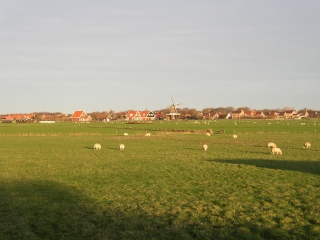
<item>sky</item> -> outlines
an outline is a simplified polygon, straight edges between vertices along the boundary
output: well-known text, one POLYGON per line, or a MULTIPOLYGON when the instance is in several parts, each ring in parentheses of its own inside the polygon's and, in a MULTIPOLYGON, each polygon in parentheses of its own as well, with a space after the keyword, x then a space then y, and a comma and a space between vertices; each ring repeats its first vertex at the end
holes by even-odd
POLYGON ((76 110, 83 110, 89 113, 97 111, 157 110, 167 108, 171 103, 171 96, 175 103, 182 103, 179 108, 195 108, 199 110, 210 107, 247 107, 258 110, 284 108, 320 110, 320 0, 298 0, 160 0, 92 0, 88 1, 80 0, 1 0, 0 5, 0 87, 1 96, 0 114, 16 113, 49 112, 72 113, 76 110))

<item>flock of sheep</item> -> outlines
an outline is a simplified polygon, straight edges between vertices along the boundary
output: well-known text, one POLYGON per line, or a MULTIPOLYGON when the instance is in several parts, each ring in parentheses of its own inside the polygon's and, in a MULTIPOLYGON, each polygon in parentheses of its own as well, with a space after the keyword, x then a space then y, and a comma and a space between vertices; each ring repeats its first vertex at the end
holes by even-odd
MULTIPOLYGON (((101 148, 101 144, 97 143, 95 144, 94 145, 93 149, 96 150, 100 150, 101 148)), ((119 150, 124 150, 125 146, 124 144, 119 144, 119 150)), ((150 133, 146 133, 145 136, 146 137, 150 137, 151 135, 150 133)), ((128 133, 124 133, 123 136, 128 136, 128 133)))
MULTIPOLYGON (((271 154, 276 155, 282 155, 282 150, 278 147, 277 147, 275 143, 271 142, 268 143, 268 148, 271 148, 271 154)), ((311 143, 309 142, 305 142, 304 146, 302 147, 306 149, 308 148, 311 148, 311 143)), ((208 145, 207 144, 203 144, 202 147, 202 148, 205 152, 208 148, 208 145)), ((233 139, 237 139, 238 136, 235 134, 233 134, 232 137, 233 139)), ((207 132, 206 135, 207 136, 211 136, 211 134, 207 132)))
MULTIPOLYGON (((271 154, 278 155, 282 155, 282 153, 281 149, 277 147, 275 143, 271 142, 268 143, 268 148, 271 148, 271 154)), ((309 142, 305 142, 304 146, 302 147, 306 149, 308 148, 311 148, 311 143, 309 142)))
MULTIPOLYGON (((277 147, 275 143, 271 142, 268 143, 268 148, 271 148, 271 154, 276 155, 282 155, 282 150, 278 147, 277 147)), ((95 143, 93 148, 96 150, 100 150, 101 148, 101 144, 97 143, 95 143)), ((306 141, 303 147, 303 148, 308 149, 306 148, 311 148, 311 143, 306 141)), ((205 151, 207 151, 208 147, 208 145, 203 143, 202 148, 205 151)), ((125 146, 124 144, 119 144, 119 150, 124 150, 125 146)), ((235 134, 233 134, 232 137, 233 139, 237 139, 238 136, 235 134)), ((150 133, 146 133, 145 136, 146 137, 150 137, 151 135, 150 133)), ((212 135, 208 132, 207 131, 206 136, 210 136, 212 135)), ((128 133, 125 133, 122 135, 127 136, 128 136, 128 133)))

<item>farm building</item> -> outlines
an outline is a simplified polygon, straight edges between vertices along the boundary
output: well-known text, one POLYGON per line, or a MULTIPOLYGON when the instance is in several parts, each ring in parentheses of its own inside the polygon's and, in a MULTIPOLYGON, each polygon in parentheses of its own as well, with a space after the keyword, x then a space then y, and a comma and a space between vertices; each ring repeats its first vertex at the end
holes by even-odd
POLYGON ((81 111, 75 111, 71 117, 71 121, 74 122, 90 122, 92 119, 90 115, 87 115, 85 111, 79 110, 81 111))

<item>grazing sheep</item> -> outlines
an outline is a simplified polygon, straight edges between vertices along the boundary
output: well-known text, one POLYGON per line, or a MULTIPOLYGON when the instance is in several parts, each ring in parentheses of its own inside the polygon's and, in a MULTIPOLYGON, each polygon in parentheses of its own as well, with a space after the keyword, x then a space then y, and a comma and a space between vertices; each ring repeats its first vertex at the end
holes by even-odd
POLYGON ((128 133, 124 133, 124 136, 128 136, 128 133))
POLYGON ((206 132, 210 134, 213 134, 213 130, 211 129, 207 129, 206 132))
POLYGON ((150 137, 152 135, 150 133, 146 133, 145 136, 146 137, 150 137))
POLYGON ((210 136, 212 135, 208 132, 207 131, 206 136, 210 136))
POLYGON ((280 148, 272 148, 271 153, 271 154, 282 155, 282 152, 280 148))
POLYGON ((276 144, 272 142, 269 142, 268 144, 268 148, 276 148, 276 144))
POLYGON ((120 150, 124 150, 125 146, 124 144, 120 144, 119 147, 120 150))
POLYGON ((97 143, 95 144, 94 145, 94 149, 96 150, 100 150, 101 149, 101 145, 97 143))
POLYGON ((237 139, 237 135, 235 134, 232 135, 233 139, 237 139))
POLYGON ((202 147, 205 152, 208 148, 207 144, 203 144, 202 147))
POLYGON ((309 142, 305 142, 304 146, 302 147, 305 148, 311 148, 311 143, 309 142))

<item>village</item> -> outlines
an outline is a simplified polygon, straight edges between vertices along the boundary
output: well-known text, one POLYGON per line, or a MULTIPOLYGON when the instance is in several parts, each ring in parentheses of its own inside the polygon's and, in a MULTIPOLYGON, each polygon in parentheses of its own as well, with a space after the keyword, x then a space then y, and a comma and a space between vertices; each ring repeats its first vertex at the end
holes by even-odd
POLYGON ((193 109, 183 108, 185 109, 174 108, 157 111, 141 110, 143 111, 136 110, 132 110, 119 112, 115 112, 111 110, 108 112, 97 112, 87 113, 83 110, 77 110, 72 113, 74 114, 52 113, 46 113, 12 114, 0 115, 0 121, 3 123, 30 123, 35 122, 44 123, 67 122, 83 123, 94 122, 100 122, 123 121, 130 123, 137 122, 150 122, 158 120, 207 120, 230 119, 236 120, 239 119, 280 119, 287 120, 315 118, 320 118, 320 111, 309 110, 305 109, 299 111, 295 110, 275 111, 277 110, 265 111, 260 111, 244 109, 238 109, 229 112, 225 111, 220 111, 218 112, 213 110, 207 109, 200 111, 193 109))

